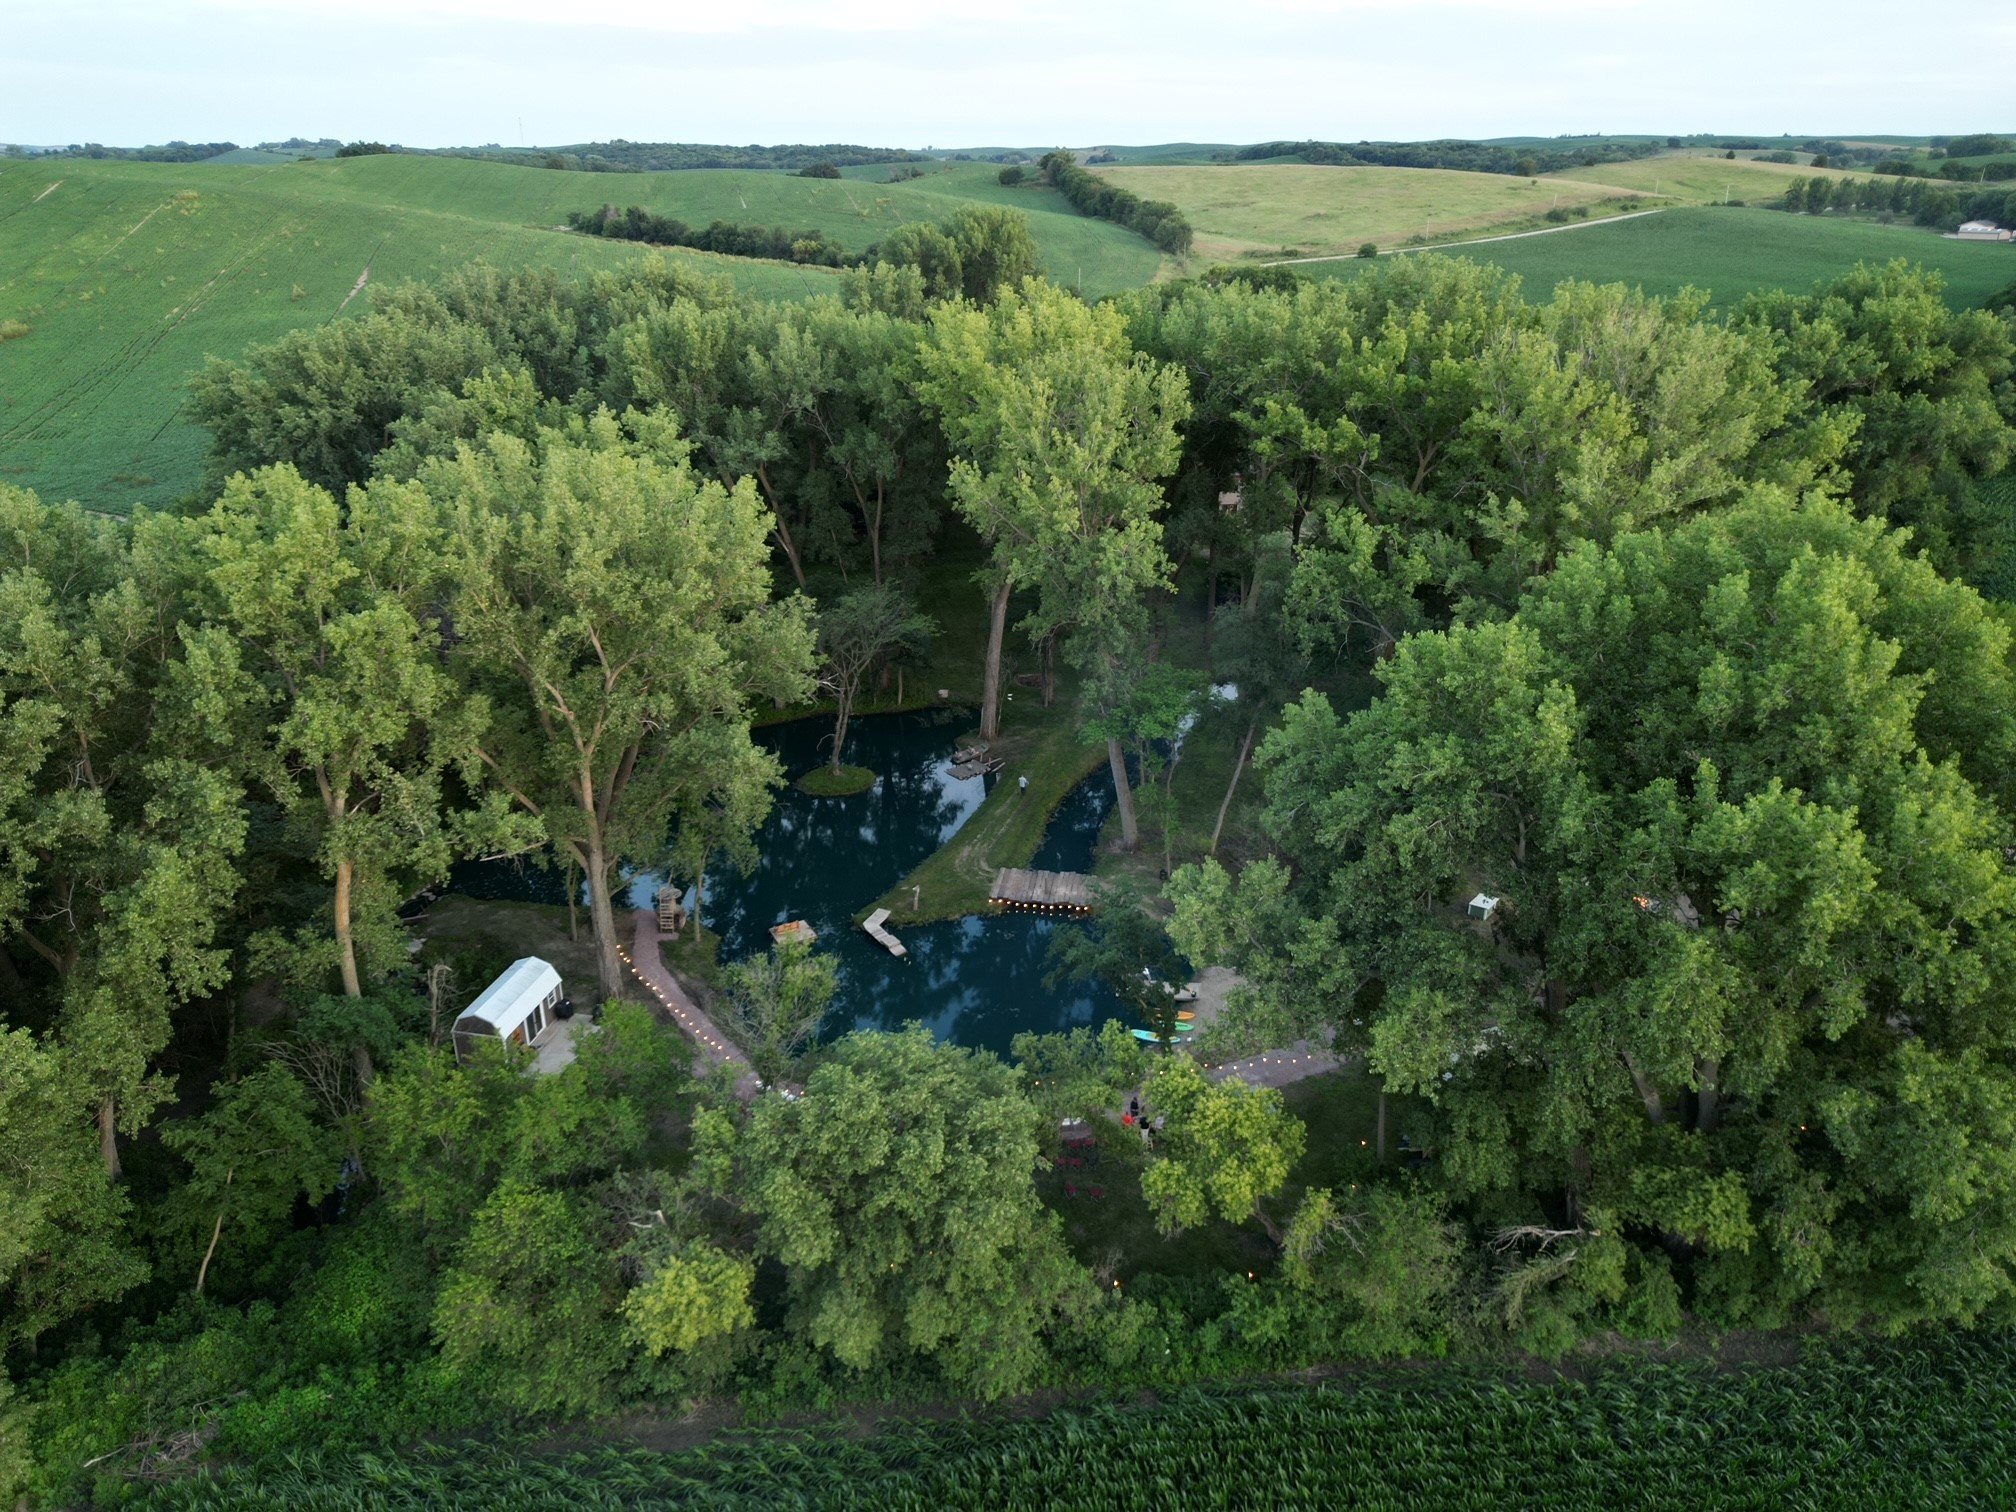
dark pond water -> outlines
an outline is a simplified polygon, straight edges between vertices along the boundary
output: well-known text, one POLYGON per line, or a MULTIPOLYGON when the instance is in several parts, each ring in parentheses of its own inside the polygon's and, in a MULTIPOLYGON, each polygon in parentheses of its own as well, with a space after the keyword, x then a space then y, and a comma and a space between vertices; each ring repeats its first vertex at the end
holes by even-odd
MULTIPOLYGON (((850 727, 847 760, 881 774, 872 790, 849 798, 814 798, 785 786, 757 839, 761 861, 745 876, 721 866, 709 872, 701 917, 722 938, 721 957, 733 961, 770 947, 769 927, 791 918, 808 920, 839 967, 840 986, 821 1036, 830 1038, 856 1028, 892 1029, 916 1021, 954 1043, 1006 1052, 1015 1033, 1088 1026, 1122 1013, 1120 1002, 1102 985, 1064 982, 1047 988, 1052 921, 1027 916, 975 917, 902 929, 909 957, 898 961, 852 925, 853 918, 953 835, 979 806, 992 779, 955 779, 948 774, 955 739, 973 726, 970 712, 949 710, 870 717, 850 727)), ((1089 870, 1097 837, 1114 799, 1104 766, 1069 794, 1053 817, 1033 866, 1054 870, 1089 870)), ((470 896, 566 902, 561 877, 534 867, 476 864, 458 868, 452 887, 470 896)), ((821 762, 831 723, 814 719, 771 727, 756 734, 794 779, 821 762)), ((628 902, 647 907, 660 881, 648 872, 631 880, 628 902)))

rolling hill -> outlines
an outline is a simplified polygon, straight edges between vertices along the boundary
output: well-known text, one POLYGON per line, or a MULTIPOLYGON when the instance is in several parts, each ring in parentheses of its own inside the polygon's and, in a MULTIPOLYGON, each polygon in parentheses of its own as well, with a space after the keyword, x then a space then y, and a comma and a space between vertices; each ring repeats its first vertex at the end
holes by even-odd
POLYGON ((1507 175, 1434 169, 1315 166, 1285 162, 1208 166, 1099 167, 1099 176, 1144 198, 1174 202, 1194 226, 1196 254, 1208 259, 1227 260, 1350 252, 1365 241, 1388 247, 1414 238, 1439 239, 1511 229, 1534 223, 1554 206, 1616 209, 1635 208, 1621 202, 1641 198, 1641 191, 1553 178, 1535 181, 1507 175))
MULTIPOLYGON (((428 277, 478 257, 504 267, 544 265, 585 272, 649 253, 650 249, 556 231, 566 212, 614 200, 700 223, 719 217, 824 230, 857 251, 906 221, 942 218, 966 202, 1008 203, 1028 213, 1046 271, 1092 296, 1151 280, 1161 264, 1154 249, 1124 229, 1080 216, 1049 189, 1002 189, 992 165, 959 165, 896 186, 732 170, 619 175, 571 173, 444 157, 385 155, 276 165, 158 164, 78 159, 0 162, 0 479, 111 511, 169 503, 196 483, 205 437, 181 417, 184 378, 206 359, 368 306, 372 286, 428 277)), ((826 271, 679 251, 662 254, 772 298, 799 298, 831 286, 826 271)))

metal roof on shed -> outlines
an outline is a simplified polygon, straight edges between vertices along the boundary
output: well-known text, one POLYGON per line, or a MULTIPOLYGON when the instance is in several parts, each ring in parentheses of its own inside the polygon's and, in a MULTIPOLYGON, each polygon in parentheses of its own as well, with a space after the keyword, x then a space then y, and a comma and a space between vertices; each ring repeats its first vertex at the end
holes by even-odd
POLYGON ((560 987, 561 979, 556 969, 542 958, 528 957, 515 961, 457 1016, 456 1024, 459 1029, 467 1020, 475 1019, 491 1027, 501 1037, 507 1037, 527 1020, 537 1006, 560 987))

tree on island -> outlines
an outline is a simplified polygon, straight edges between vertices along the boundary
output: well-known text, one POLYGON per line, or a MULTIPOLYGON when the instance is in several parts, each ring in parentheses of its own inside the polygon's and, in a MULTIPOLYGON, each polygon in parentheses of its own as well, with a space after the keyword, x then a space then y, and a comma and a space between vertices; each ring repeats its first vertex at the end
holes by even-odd
POLYGON ((848 591, 819 612, 817 619, 817 645, 826 665, 821 683, 836 699, 835 723, 828 769, 831 776, 840 777, 848 728, 860 691, 868 675, 897 653, 919 651, 938 630, 935 621, 917 611, 907 594, 892 585, 879 583, 848 591))

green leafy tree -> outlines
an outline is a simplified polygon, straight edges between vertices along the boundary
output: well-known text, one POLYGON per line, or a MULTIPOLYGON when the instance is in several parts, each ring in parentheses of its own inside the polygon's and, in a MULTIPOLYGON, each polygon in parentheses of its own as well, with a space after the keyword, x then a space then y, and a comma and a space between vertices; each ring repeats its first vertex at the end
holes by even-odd
POLYGON ((1234 1223, 1256 1218, 1277 1241, 1281 1232, 1262 1204, 1281 1190, 1306 1144, 1305 1126, 1286 1111, 1278 1089, 1251 1086, 1234 1078, 1211 1082, 1188 1055, 1166 1059, 1147 1084, 1147 1106, 1163 1120, 1156 1142, 1156 1155, 1142 1175, 1142 1190, 1159 1230, 1167 1236, 1217 1216, 1234 1223))
POLYGON ((337 1140, 313 1117, 309 1094, 283 1066, 269 1064, 251 1075, 221 1085, 211 1106, 195 1118, 170 1122, 162 1131, 163 1142, 186 1162, 190 1172, 171 1197, 180 1226, 191 1235, 190 1256, 202 1255, 194 1267, 193 1289, 200 1295, 227 1229, 233 1238, 230 1253, 257 1252, 285 1232, 298 1198, 319 1203, 335 1186, 342 1156, 337 1140))
POLYGON ((960 1387, 991 1398, 1026 1387, 1041 1365, 1043 1329, 1087 1280, 1064 1249, 1058 1222, 1037 1199, 1031 1179, 1038 1155, 1036 1114, 1015 1073, 992 1058, 937 1043, 922 1029, 900 1034, 853 1034, 837 1042, 795 1101, 772 1095, 757 1100, 736 1146, 736 1193, 754 1220, 757 1253, 781 1261, 790 1285, 792 1328, 845 1365, 861 1370, 907 1353, 932 1357, 960 1387))
POLYGON ((716 845, 741 846, 768 807, 777 765, 748 738, 751 705, 758 697, 790 702, 808 692, 812 640, 804 601, 772 603, 764 540, 770 520, 747 482, 731 490, 695 477, 667 424, 635 415, 626 424, 603 414, 577 439, 543 433, 536 445, 503 435, 428 470, 423 478, 454 544, 450 611, 461 639, 456 652, 474 693, 488 697, 496 714, 477 751, 489 784, 538 821, 587 880, 602 995, 617 998, 624 986, 612 889, 618 865, 660 858, 673 833, 674 861, 693 871, 716 845))
POLYGON ((94 1105, 104 1169, 119 1176, 118 1134, 135 1134, 168 1093, 152 1062, 171 1038, 175 1010, 226 981, 226 956, 217 933, 236 896, 245 830, 241 791, 224 768, 228 728, 196 690, 177 630, 190 586, 187 559, 172 521, 144 517, 130 525, 90 520, 74 507, 47 508, 30 493, 0 486, 0 718, 12 740, 0 785, 0 926, 10 1021, 54 1030, 68 1093, 94 1105), (47 975, 29 982, 13 964, 19 950, 47 975))
MULTIPOLYGON (((314 853, 332 885, 329 922, 336 972, 345 996, 362 1000, 368 979, 407 959, 392 912, 401 899, 442 878, 458 855, 525 848, 542 838, 528 817, 513 823, 501 795, 484 811, 460 812, 443 790, 443 774, 455 763, 471 776, 487 713, 482 700, 461 697, 440 656, 440 635, 428 607, 440 593, 441 549, 438 529, 417 490, 390 484, 352 492, 345 506, 285 466, 233 478, 216 506, 192 522, 192 550, 203 576, 197 607, 206 623, 189 632, 214 698, 243 705, 249 737, 241 754, 245 769, 314 837, 314 853), (369 939, 373 973, 360 963, 359 934, 369 939)), ((352 1036, 358 1079, 368 1084, 373 1069, 366 1035, 352 1036)), ((329 969, 312 949, 306 967, 311 980, 329 969)))
POLYGON ((1382 991, 1366 1014, 1370 1064, 1389 1084, 1436 1100, 1445 1111, 1442 1175, 1457 1191, 1565 1190, 1570 1213, 1606 1213, 1690 1249, 1701 1302, 1721 1318, 1778 1321, 1809 1307, 1886 1326, 1983 1316, 2010 1297, 1997 1256, 2016 1252, 2016 1167, 1954 1159, 2001 1139, 2008 1023, 1999 962, 2016 944, 2016 894, 2005 870, 2007 751, 2016 714, 2004 629, 1972 591, 1942 579, 1896 535, 1817 500, 1796 507, 1767 491, 1732 511, 1573 553, 1509 622, 1410 638, 1382 672, 1385 695, 1346 722, 1318 694, 1302 699, 1264 749, 1273 827, 1301 881, 1274 903, 1382 991), (1966 1175, 1933 1190, 1896 1161, 1911 1148, 1966 1175), (1501 900, 1482 925, 1462 907, 1478 891, 1501 900))
POLYGON ((1306 1194, 1282 1236, 1282 1274, 1293 1288, 1323 1297, 1349 1313, 1344 1339, 1353 1353, 1380 1359, 1441 1352, 1448 1347, 1461 1277, 1460 1234, 1434 1193, 1373 1185, 1358 1193, 1316 1188, 1306 1194))
POLYGON ((1139 889, 1122 883, 1101 886, 1097 923, 1089 925, 1062 925, 1052 934, 1051 957, 1056 964, 1046 984, 1054 987, 1062 980, 1097 981, 1114 993, 1145 1025, 1155 1031, 1165 1048, 1175 1036, 1178 1008, 1175 995, 1180 983, 1187 979, 1189 969, 1158 920, 1148 910, 1139 889))
POLYGON ((803 941, 785 941, 728 967, 724 999, 727 1027, 747 1053, 758 1075, 769 1085, 781 1081, 799 1051, 815 1036, 838 985, 836 962, 829 956, 817 954, 803 941))
POLYGON ((1148 1052, 1120 1021, 1111 1018, 1097 1028, 1081 1027, 1060 1033, 1040 1034, 1026 1031, 1015 1036, 1011 1048, 1012 1060, 1023 1071, 1031 1099, 1047 1112, 1062 1118, 1109 1110, 1144 1080, 1149 1067, 1148 1052))
POLYGON ((1775 291, 1750 295, 1732 316, 1736 327, 1770 334, 1781 373, 1800 396, 1800 411, 1791 423, 1834 430, 1847 438, 1843 463, 1853 499, 1861 509, 1913 529, 1920 545, 1950 570, 1980 567, 1985 552, 2002 547, 2005 522, 1978 499, 1974 484, 2001 472, 2016 453, 2016 339, 2008 322, 1984 311, 1956 311, 1945 301, 1940 275, 1896 261, 1882 267, 1862 265, 1803 294, 1775 291))
POLYGON ((1032 278, 985 310, 949 305, 934 313, 932 339, 924 352, 925 394, 941 418, 952 451, 951 486, 955 507, 990 546, 990 563, 982 576, 991 596, 981 715, 982 738, 999 735, 1000 680, 1010 596, 1020 586, 1044 589, 1029 628, 1039 639, 1072 624, 1121 625, 1146 589, 1166 583, 1169 569, 1156 518, 1161 497, 1155 481, 1172 470, 1178 454, 1176 427, 1188 410, 1181 373, 1134 354, 1118 312, 1088 307, 1055 286, 1032 278))
POLYGON ((488 1399, 525 1413, 581 1413, 607 1407, 630 1352, 619 1314, 613 1261, 595 1242, 587 1212, 567 1195, 507 1179, 482 1204, 442 1281, 432 1328, 445 1362, 488 1399))

